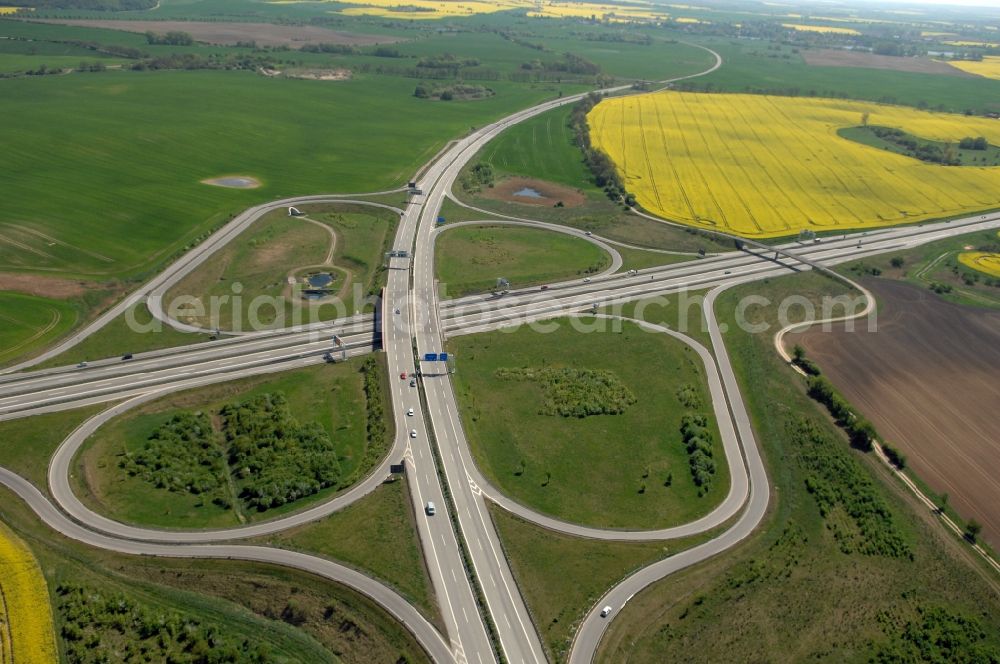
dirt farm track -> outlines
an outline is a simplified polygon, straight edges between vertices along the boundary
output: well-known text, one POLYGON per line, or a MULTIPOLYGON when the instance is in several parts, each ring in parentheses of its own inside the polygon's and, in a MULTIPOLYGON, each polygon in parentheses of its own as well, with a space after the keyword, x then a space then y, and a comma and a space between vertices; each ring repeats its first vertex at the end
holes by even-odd
POLYGON ((847 332, 842 328, 829 332, 814 329, 789 341, 801 344, 849 401, 874 423, 883 439, 905 452, 909 466, 937 492, 947 492, 951 503, 964 518, 974 518, 983 524, 983 537, 994 548, 1000 544, 1000 432, 1000 312, 983 311, 944 302, 923 288, 900 282, 872 278, 865 283, 879 298, 878 332, 847 332))

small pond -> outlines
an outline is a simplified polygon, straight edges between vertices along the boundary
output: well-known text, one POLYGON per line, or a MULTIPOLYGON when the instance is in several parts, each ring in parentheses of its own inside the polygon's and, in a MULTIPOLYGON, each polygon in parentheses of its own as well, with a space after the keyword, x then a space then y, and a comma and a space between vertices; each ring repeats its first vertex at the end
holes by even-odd
POLYGON ((513 196, 523 197, 530 198, 535 198, 539 199, 544 198, 542 193, 532 188, 528 187, 525 187, 513 193, 513 196))
POLYGON ((330 285, 334 279, 333 275, 329 273, 319 273, 307 276, 307 281, 312 288, 324 288, 330 285))

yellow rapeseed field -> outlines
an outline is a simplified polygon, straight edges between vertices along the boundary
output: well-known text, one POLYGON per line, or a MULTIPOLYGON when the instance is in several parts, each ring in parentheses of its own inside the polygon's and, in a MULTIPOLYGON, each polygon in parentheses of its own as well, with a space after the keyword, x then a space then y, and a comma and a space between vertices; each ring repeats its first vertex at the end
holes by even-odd
POLYGON ((993 48, 1000 46, 1000 44, 993 42, 980 41, 958 40, 952 41, 945 41, 941 43, 949 45, 958 46, 993 48))
POLYGON ((593 17, 620 22, 643 21, 666 18, 666 14, 655 9, 650 3, 637 1, 627 5, 614 5, 595 2, 576 2, 549 0, 498 0, 494 1, 478 0, 401 0, 358 0, 351 3, 357 5, 340 10, 339 13, 350 15, 373 15, 393 18, 424 19, 442 19, 493 13, 517 9, 526 9, 528 17, 571 18, 588 18, 593 17))
POLYGON ((52 664, 58 661, 52 616, 46 583, 38 565, 28 547, 0 522, 0 664, 52 664))
POLYGON ((23 9, 27 11, 34 11, 33 8, 18 7, 8 6, 0 6, 0 15, 14 14, 18 11, 23 9))
POLYGON ((958 255, 959 262, 973 269, 991 276, 1000 278, 1000 254, 995 253, 977 252, 964 252, 958 255))
POLYGON ((902 128, 914 135, 937 141, 957 141, 966 136, 984 136, 993 144, 1000 144, 1000 123, 989 119, 919 111, 909 108, 846 100, 664 91, 601 101, 588 115, 592 142, 612 158, 627 188, 647 211, 691 225, 759 238, 787 236, 803 230, 828 231, 879 227, 1000 207, 1000 168, 936 165, 861 144, 837 135, 837 129, 860 125, 866 112, 871 124, 902 128))
POLYGON ((1000 56, 985 56, 982 61, 949 61, 949 64, 968 73, 994 79, 1000 79, 1000 56))
POLYGON ((854 29, 838 27, 800 24, 782 23, 783 27, 800 31, 841 34, 854 35, 860 35, 860 32, 854 29))
POLYGON ((528 7, 534 5, 521 0, 481 1, 477 0, 459 1, 452 2, 447 0, 407 0, 403 2, 396 0, 364 0, 359 6, 346 8, 338 12, 347 15, 370 15, 394 18, 419 19, 433 19, 450 18, 483 14, 528 7))

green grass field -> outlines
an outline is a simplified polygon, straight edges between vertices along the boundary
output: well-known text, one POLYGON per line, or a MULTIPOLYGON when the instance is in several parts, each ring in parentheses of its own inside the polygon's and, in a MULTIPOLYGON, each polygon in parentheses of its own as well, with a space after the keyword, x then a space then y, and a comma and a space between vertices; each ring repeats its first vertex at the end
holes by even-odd
POLYGON ((322 520, 266 538, 269 545, 304 551, 346 563, 354 567, 370 571, 394 587, 432 620, 440 624, 440 613, 418 542, 415 520, 405 480, 383 485, 362 500, 322 520))
MULTIPOLYGON (((230 561, 208 561, 125 556, 83 546, 46 528, 14 494, 0 487, 0 518, 24 539, 38 559, 49 586, 49 596, 53 604, 58 639, 63 622, 56 608, 55 589, 62 583, 71 583, 109 594, 121 594, 155 614, 178 614, 216 628, 227 642, 246 639, 267 645, 277 662, 332 661, 399 661, 401 657, 414 664, 428 661, 421 648, 404 628, 370 600, 340 585, 302 573, 278 567, 230 561)), ((107 624, 95 645, 115 644, 118 632, 107 624)))
POLYGON ((573 133, 568 127, 570 107, 551 110, 514 126, 489 143, 480 156, 481 160, 490 164, 499 171, 560 183, 573 187, 581 187, 590 182, 591 176, 583 160, 582 152, 573 142, 573 133))
POLYGON ((16 358, 48 345, 63 335, 75 325, 80 315, 79 307, 71 302, 0 290, 0 366, 9 363, 16 358))
POLYGON ((1000 81, 947 75, 849 67, 810 66, 787 45, 775 51, 767 41, 741 41, 712 38, 703 38, 696 41, 717 50, 723 57, 724 65, 710 75, 688 82, 702 90, 709 85, 713 90, 734 92, 763 91, 779 94, 793 93, 805 96, 845 97, 960 112, 970 109, 979 112, 1000 111, 1000 81))
POLYGON ((337 490, 351 484, 366 473, 366 425, 365 398, 362 389, 361 360, 352 360, 345 363, 307 368, 270 377, 257 377, 170 395, 131 411, 101 428, 85 443, 75 462, 74 487, 81 499, 98 512, 124 521, 166 527, 226 527, 239 525, 241 520, 270 519, 327 498, 337 490), (268 392, 283 392, 289 401, 292 413, 301 423, 318 422, 337 445, 342 478, 340 484, 259 515, 234 508, 224 508, 196 495, 159 489, 137 476, 129 476, 118 464, 122 452, 140 449, 153 431, 179 411, 215 411, 223 405, 268 392))
POLYGON ((558 319, 559 329, 545 335, 528 329, 463 336, 450 340, 448 346, 457 358, 456 391, 470 445, 482 472, 507 495, 535 509, 574 522, 613 528, 652 528, 684 523, 710 511, 728 492, 729 477, 714 420, 709 423, 714 439, 714 458, 718 469, 708 492, 700 497, 689 470, 688 456, 679 433, 680 419, 688 410, 676 394, 687 386, 702 404, 696 410, 712 416, 703 366, 693 350, 668 336, 645 333, 631 323, 622 324, 622 331, 574 332, 568 319, 558 319), (563 368, 611 371, 637 400, 618 414, 600 414, 580 418, 542 414, 539 407, 547 397, 546 388, 532 382, 500 379, 498 368, 563 368))
POLYGON ((725 340, 737 374, 744 393, 769 471, 774 502, 765 523, 747 543, 704 564, 665 579, 633 598, 614 622, 600 649, 599 661, 662 662, 752 661, 777 658, 783 661, 962 661, 971 657, 965 632, 933 622, 924 623, 931 631, 955 629, 954 651, 916 651, 921 639, 934 640, 921 625, 921 617, 943 608, 954 616, 978 621, 984 640, 980 644, 994 653, 1000 642, 1000 604, 997 580, 982 568, 965 545, 947 533, 928 510, 916 507, 906 490, 876 460, 849 449, 847 441, 822 410, 805 395, 800 379, 778 358, 771 344, 777 307, 751 308, 750 323, 771 322, 768 334, 748 335, 733 324, 738 299, 749 294, 769 296, 775 303, 792 294, 814 298, 843 292, 841 285, 811 273, 746 286, 725 294, 718 302, 719 320, 731 326, 725 340), (877 529, 847 515, 845 505, 860 494, 883 512, 877 529), (817 456, 794 435, 802 421, 809 422, 828 442, 817 456), (847 502, 821 510, 818 497, 807 489, 807 479, 815 489, 823 480, 847 502), (889 533, 901 539, 904 555, 891 555, 880 544, 889 533), (849 491, 836 484, 851 481, 849 491), (877 545, 864 554, 866 543, 877 545))
POLYGON ((146 274, 241 209, 264 199, 308 193, 370 191, 401 184, 449 139, 480 123, 556 94, 553 86, 521 86, 497 82, 497 96, 485 100, 437 105, 412 97, 412 81, 377 76, 336 83, 262 78, 247 72, 107 72, 100 74, 6 80, 0 111, 7 120, 0 129, 8 161, 0 182, 6 194, 0 205, 5 234, 15 242, 0 246, 0 270, 46 272, 102 280, 146 274), (235 173, 257 176, 264 184, 257 190, 234 190, 200 184, 200 179, 235 173))
POLYGON ((516 288, 600 272, 610 266, 610 256, 599 247, 583 239, 541 229, 509 226, 467 226, 446 230, 440 230, 435 249, 436 273, 442 289, 450 297, 486 291, 494 287, 498 277, 504 277, 516 288))

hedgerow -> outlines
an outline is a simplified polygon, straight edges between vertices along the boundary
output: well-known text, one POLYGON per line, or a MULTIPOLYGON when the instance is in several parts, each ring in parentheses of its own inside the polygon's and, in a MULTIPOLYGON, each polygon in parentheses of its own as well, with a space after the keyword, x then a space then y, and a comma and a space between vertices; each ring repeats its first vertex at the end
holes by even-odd
POLYGON ((705 415, 698 413, 689 413, 683 416, 680 430, 682 439, 689 456, 689 466, 693 482, 699 489, 699 495, 704 495, 708 490, 716 470, 716 465, 713 459, 712 443, 713 439, 708 427, 708 419, 705 415))

